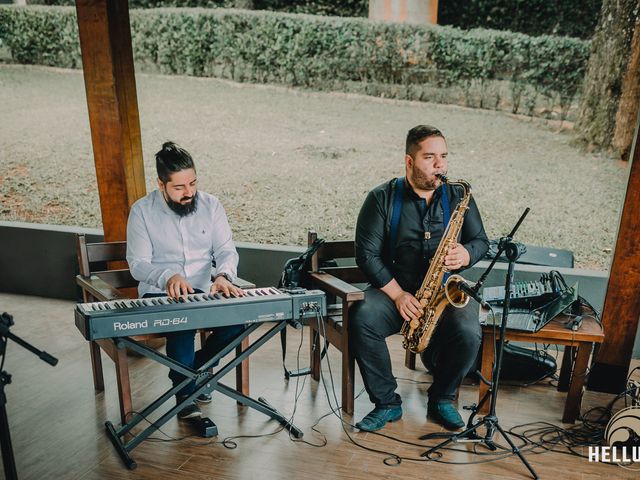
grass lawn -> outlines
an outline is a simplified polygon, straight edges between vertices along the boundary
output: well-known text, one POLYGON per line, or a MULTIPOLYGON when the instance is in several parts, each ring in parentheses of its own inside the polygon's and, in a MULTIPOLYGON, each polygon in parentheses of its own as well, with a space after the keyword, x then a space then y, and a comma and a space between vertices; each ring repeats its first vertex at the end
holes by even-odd
MULTIPOLYGON (((359 207, 369 189, 404 172, 403 156, 405 131, 419 123, 435 124, 447 135, 450 151, 450 177, 469 180, 490 238, 496 238, 508 232, 526 206, 532 209, 516 238, 521 242, 572 250, 578 267, 606 270, 609 266, 628 174, 627 165, 600 154, 589 154, 571 144, 571 132, 557 132, 543 122, 497 112, 425 103, 384 100, 364 96, 307 92, 279 87, 232 83, 215 79, 139 74, 137 84, 147 189, 155 188, 154 154, 165 140, 174 140, 192 153, 198 168, 199 188, 219 196, 228 212, 236 240, 280 244, 305 244, 307 229, 314 228, 326 239, 352 239, 359 207)), ((76 71, 0 64, 0 219, 97 227, 101 224, 82 72, 76 71)))

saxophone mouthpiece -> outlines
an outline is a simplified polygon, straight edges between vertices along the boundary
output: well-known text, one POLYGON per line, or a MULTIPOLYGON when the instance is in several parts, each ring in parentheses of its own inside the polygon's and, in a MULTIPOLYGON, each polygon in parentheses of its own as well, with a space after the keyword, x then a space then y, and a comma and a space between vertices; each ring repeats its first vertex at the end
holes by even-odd
POLYGON ((443 173, 439 173, 434 175, 444 184, 448 183, 448 179, 446 175, 443 173))

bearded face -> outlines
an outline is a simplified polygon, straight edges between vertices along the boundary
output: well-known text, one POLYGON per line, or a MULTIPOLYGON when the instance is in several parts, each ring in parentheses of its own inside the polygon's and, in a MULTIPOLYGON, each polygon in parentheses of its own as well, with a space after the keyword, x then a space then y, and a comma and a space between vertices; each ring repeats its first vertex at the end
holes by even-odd
POLYGON ((158 185, 169 208, 177 214, 183 217, 191 214, 195 212, 197 207, 197 180, 195 170, 191 168, 172 173, 169 180, 165 183, 158 179, 158 185))
POLYGON ((407 154, 405 158, 406 164, 407 176, 412 187, 417 191, 434 191, 441 183, 437 175, 446 173, 448 168, 448 150, 445 139, 436 135, 422 140, 419 144, 419 148, 412 154, 407 154))
POLYGON ((197 194, 197 190, 191 197, 183 197, 177 202, 173 200, 165 195, 165 200, 170 209, 177 214, 182 217, 187 216, 195 212, 197 208, 198 192, 197 194))
POLYGON ((434 174, 430 174, 420 169, 414 168, 411 177, 414 188, 422 190, 435 190, 439 186, 440 182, 438 178, 434 174))

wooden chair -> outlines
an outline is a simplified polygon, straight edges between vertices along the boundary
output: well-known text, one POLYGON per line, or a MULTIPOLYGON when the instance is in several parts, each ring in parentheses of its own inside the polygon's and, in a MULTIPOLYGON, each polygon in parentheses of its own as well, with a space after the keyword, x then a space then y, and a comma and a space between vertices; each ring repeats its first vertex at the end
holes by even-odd
MULTIPOLYGON (((126 298, 137 298, 137 282, 126 267, 126 241, 93 243, 87 243, 84 235, 77 235, 77 254, 80 274, 75 278, 82 291, 84 302, 107 301, 126 298)), ((90 352, 95 392, 104 392, 104 382, 101 353, 101 348, 115 364, 121 420, 125 424, 127 415, 133 410, 126 349, 118 349, 112 339, 104 339, 90 342, 90 352)), ((246 395, 249 395, 249 364, 247 358, 236 370, 236 389, 246 395)), ((143 335, 131 337, 139 341, 147 341, 154 338, 161 338, 163 335, 143 335)), ((256 286, 238 278, 236 284, 242 288, 251 288, 256 286)), ((248 347, 249 339, 245 338, 238 352, 248 347)), ((201 344, 206 338, 206 332, 200 330, 201 344)))
MULTIPOLYGON (((327 293, 329 308, 328 313, 324 320, 323 325, 319 325, 316 319, 309 319, 311 343, 311 376, 318 381, 320 377, 320 359, 322 347, 319 340, 323 335, 326 342, 338 349, 342 355, 342 409, 349 414, 354 414, 354 372, 355 362, 349 351, 348 333, 349 329, 349 307, 364 298, 364 292, 354 284, 368 283, 365 275, 355 264, 355 246, 353 241, 333 241, 323 243, 311 258, 311 270, 306 276, 304 285, 308 288, 319 288, 327 293), (335 260, 338 266, 325 266, 329 260, 335 260)), ((408 352, 405 362, 409 368, 415 368, 415 355, 408 352)), ((317 232, 308 231, 308 244, 311 245, 317 238, 317 232)))

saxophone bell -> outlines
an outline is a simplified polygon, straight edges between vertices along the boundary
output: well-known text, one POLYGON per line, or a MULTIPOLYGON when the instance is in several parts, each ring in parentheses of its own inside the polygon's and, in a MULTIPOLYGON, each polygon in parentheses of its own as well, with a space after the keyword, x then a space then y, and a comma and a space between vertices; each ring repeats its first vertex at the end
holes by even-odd
POLYGON ((467 284, 467 282, 461 275, 454 274, 448 278, 443 288, 446 297, 450 304, 456 308, 463 308, 469 303, 470 299, 469 295, 460 288, 460 285, 467 284))

